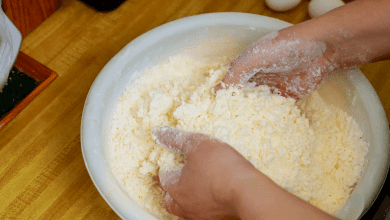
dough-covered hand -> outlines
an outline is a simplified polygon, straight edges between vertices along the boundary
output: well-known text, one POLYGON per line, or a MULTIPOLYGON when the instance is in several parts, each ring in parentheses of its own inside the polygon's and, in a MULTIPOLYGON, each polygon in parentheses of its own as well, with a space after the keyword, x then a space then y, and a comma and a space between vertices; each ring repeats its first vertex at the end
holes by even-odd
MULTIPOLYGON (((390 6, 390 1, 382 0, 359 0, 350 3, 329 12, 322 16, 292 26, 266 36, 245 49, 240 55, 230 62, 230 68, 222 82, 228 85, 242 84, 248 82, 254 82, 260 85, 269 85, 273 92, 279 93, 283 96, 293 98, 297 100, 301 99, 311 91, 316 89, 327 75, 334 70, 342 70, 382 60, 390 59, 390 43, 389 39, 390 31, 390 14, 388 10, 390 6)), ((222 85, 216 85, 215 90, 221 89, 222 85)))
MULTIPOLYGON (((285 34, 281 34, 277 33, 272 33, 264 37, 247 48, 238 56, 229 63, 230 69, 222 80, 225 85, 241 85, 248 82, 254 82, 258 85, 267 85, 271 87, 271 91, 280 95, 298 100, 304 97, 311 91, 316 89, 322 81, 326 75, 334 69, 326 53, 327 47, 325 43, 293 37, 285 34)), ((215 87, 215 92, 223 87, 221 83, 215 87)))
POLYGON ((177 216, 188 219, 218 219, 230 217, 229 219, 235 219, 236 214, 231 202, 232 198, 232 192, 234 179, 244 175, 249 172, 258 172, 247 160, 234 149, 227 144, 221 142, 206 135, 196 133, 192 133, 169 127, 157 127, 152 130, 152 136, 156 142, 169 149, 186 155, 187 161, 181 170, 175 171, 165 171, 159 172, 159 176, 162 187, 167 193, 165 201, 165 207, 167 211, 177 216))

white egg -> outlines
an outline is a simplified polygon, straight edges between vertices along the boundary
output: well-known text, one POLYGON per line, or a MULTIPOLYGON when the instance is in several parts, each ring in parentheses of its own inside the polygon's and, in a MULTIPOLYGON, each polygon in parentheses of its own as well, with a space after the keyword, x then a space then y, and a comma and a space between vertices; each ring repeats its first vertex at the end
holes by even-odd
POLYGON ((298 5, 301 1, 302 0, 265 0, 267 6, 273 10, 278 11, 286 11, 292 9, 298 5))
POLYGON ((345 4, 343 1, 339 0, 312 0, 309 4, 308 8, 309 14, 312 18, 318 17, 338 7, 345 5, 345 4))

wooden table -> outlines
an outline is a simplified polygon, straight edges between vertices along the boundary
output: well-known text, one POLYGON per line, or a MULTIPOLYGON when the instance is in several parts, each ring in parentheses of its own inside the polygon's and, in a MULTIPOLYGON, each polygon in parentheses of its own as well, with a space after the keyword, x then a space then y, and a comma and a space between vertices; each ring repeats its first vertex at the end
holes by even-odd
MULTIPOLYGON (((259 0, 177 0, 173 1, 155 0, 128 0, 118 9, 109 13, 98 13, 78 1, 70 0, 23 39, 21 51, 58 73, 58 78, 36 98, 10 123, 0 131, 0 205, 0 219, 115 219, 119 218, 106 203, 95 188, 85 167, 81 152, 80 139, 80 122, 85 99, 89 89, 96 76, 108 61, 122 48, 133 39, 153 28, 172 20, 197 14, 228 11, 235 12, 246 12, 278 18, 295 24, 309 19, 307 11, 307 1, 303 1, 298 8, 286 13, 276 13, 266 8, 264 2, 259 0)), ((389 116, 390 112, 390 62, 382 62, 365 66, 361 68, 376 89, 389 116)))

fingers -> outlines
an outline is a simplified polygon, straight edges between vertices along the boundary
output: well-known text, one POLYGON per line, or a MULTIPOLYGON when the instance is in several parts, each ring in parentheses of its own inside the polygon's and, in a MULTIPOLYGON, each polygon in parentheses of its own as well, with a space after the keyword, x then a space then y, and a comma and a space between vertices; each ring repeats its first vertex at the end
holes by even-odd
POLYGON ((258 72, 256 65, 257 65, 256 61, 252 55, 250 48, 244 51, 243 51, 241 55, 240 55, 234 59, 229 63, 230 68, 224 77, 218 85, 214 87, 214 91, 216 92, 221 89, 223 89, 230 86, 234 86, 241 85, 245 83, 254 75, 258 72))
POLYGON ((255 42, 247 48, 243 50, 240 54, 229 63, 230 68, 222 80, 221 79, 222 85, 221 83, 214 87, 214 91, 216 92, 221 89, 234 85, 241 85, 245 83, 250 79, 257 73, 265 68, 269 68, 270 64, 265 61, 270 59, 270 52, 272 55, 272 50, 277 50, 277 48, 273 48, 270 46, 275 38, 278 34, 274 32, 263 37, 258 41, 255 42))
POLYGON ((193 151, 200 143, 202 141, 209 138, 208 136, 197 133, 188 132, 178 129, 171 127, 159 126, 152 129, 151 132, 152 137, 157 143, 166 148, 175 152, 187 155, 193 151))
POLYGON ((173 200, 169 193, 173 191, 174 192, 178 182, 180 178, 181 173, 181 169, 179 170, 170 170, 168 171, 160 169, 159 172, 159 177, 162 188, 167 192, 166 195, 164 202, 164 206, 167 211, 172 214, 178 216, 183 216, 183 212, 179 207, 173 200))
MULTIPOLYGON (((238 56, 229 63, 230 69, 221 81, 224 84, 218 84, 214 89, 215 92, 226 87, 234 85, 242 85, 250 80, 258 73, 260 74, 288 74, 304 67, 312 66, 311 64, 321 58, 326 51, 326 47, 325 43, 308 40, 291 38, 275 37, 278 35, 272 34, 274 35, 267 36, 256 42, 247 48, 238 56)), ((276 77, 262 76, 263 80, 259 81, 276 82, 280 82, 278 75, 276 77)), ((299 98, 307 92, 304 88, 305 92, 298 94, 292 94, 291 97, 299 98)), ((295 89, 299 87, 292 87, 287 84, 287 88, 280 87, 279 89, 286 90, 295 89)), ((306 86, 314 88, 317 86, 313 82, 319 80, 315 79, 306 86)), ((283 93, 281 94, 296 93, 293 91, 288 91, 283 93)), ((292 77, 286 77, 291 81, 292 77)), ((323 71, 316 69, 312 71, 323 71)), ((293 79, 299 81, 299 78, 293 79)))
POLYGON ((214 88, 214 91, 217 92, 219 90, 224 88, 224 83, 220 82, 222 83, 218 83, 214 88))
POLYGON ((319 57, 311 62, 310 65, 300 68, 287 74, 273 73, 258 73, 248 81, 254 82, 258 85, 268 85, 271 89, 272 92, 288 98, 292 98, 297 101, 303 98, 312 91, 313 91, 321 84, 323 80, 334 68, 331 64, 326 57, 319 57))

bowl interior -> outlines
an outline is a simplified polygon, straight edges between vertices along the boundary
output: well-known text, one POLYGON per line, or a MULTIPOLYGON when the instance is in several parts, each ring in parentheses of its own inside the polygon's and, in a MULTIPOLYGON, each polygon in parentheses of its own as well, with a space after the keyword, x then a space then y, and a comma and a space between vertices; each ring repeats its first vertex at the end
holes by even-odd
MULTIPOLYGON (((279 20, 258 15, 239 13, 214 13, 194 16, 174 21, 156 28, 138 37, 121 50, 104 68, 95 80, 90 90, 84 106, 81 129, 81 139, 83 155, 87 168, 96 187, 107 202, 116 212, 119 216, 125 219, 156 219, 130 199, 111 173, 108 158, 108 149, 111 117, 118 100, 127 86, 131 85, 144 68, 155 65, 171 56, 181 53, 186 53, 196 58, 201 58, 225 55, 232 57, 244 48, 261 37, 271 32, 290 26, 290 24, 279 20)), ((361 178, 346 205, 338 212, 336 216, 343 219, 356 219, 370 207, 381 187, 387 173, 389 149, 388 123, 382 106, 377 95, 368 81, 357 68, 349 71, 339 72, 330 76, 319 90, 320 94, 326 102, 334 104, 353 116, 364 133, 364 140, 369 143, 369 150, 361 178)))

